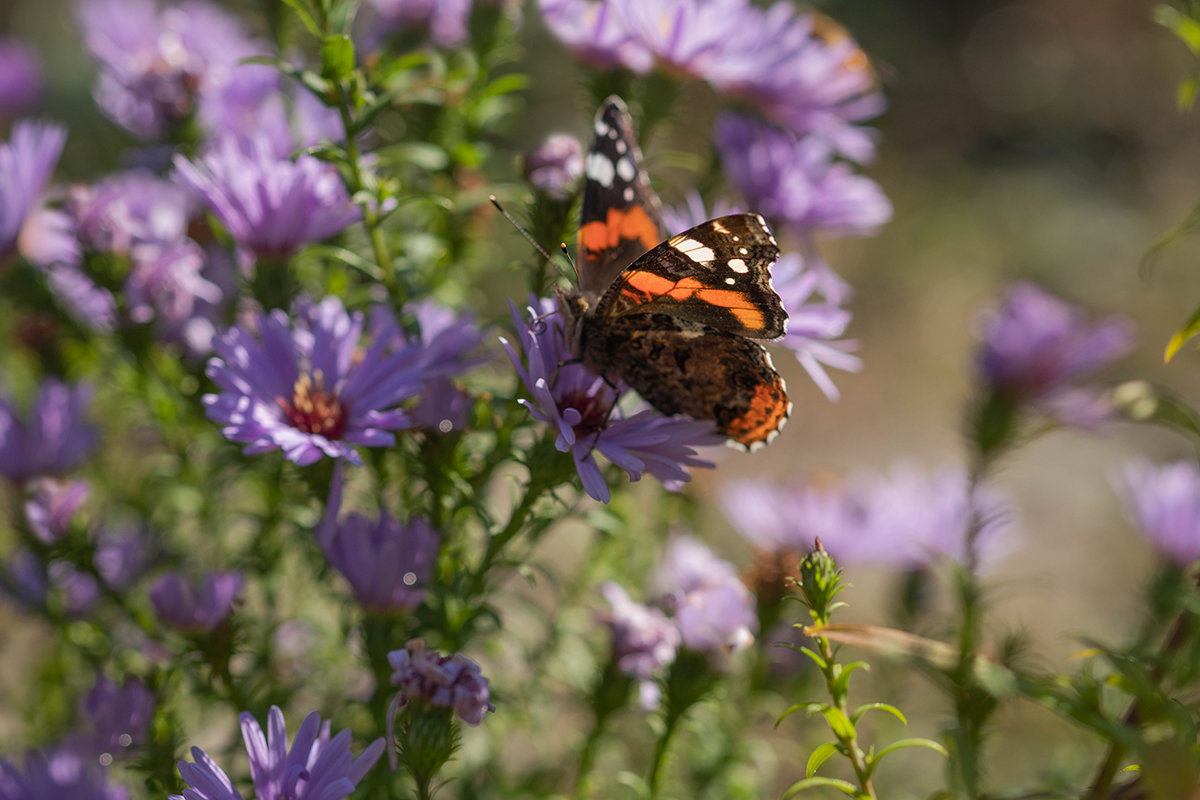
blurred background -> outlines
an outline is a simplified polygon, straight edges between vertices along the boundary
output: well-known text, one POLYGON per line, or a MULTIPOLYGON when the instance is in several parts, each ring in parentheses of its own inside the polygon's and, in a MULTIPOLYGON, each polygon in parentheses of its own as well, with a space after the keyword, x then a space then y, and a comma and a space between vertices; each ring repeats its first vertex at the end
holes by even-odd
MULTIPOLYGON (((895 215, 876 237, 825 243, 824 256, 853 286, 851 336, 861 342, 862 373, 833 375, 843 397, 831 404, 789 357, 775 357, 795 400, 795 414, 774 446, 752 456, 729 452, 718 469, 694 477, 706 539, 734 563, 746 563, 746 546, 722 517, 714 499, 725 482, 745 476, 777 481, 864 468, 885 471, 901 459, 932 467, 963 462, 961 431, 970 401, 972 332, 980 307, 996 300, 1012 279, 1031 279, 1098 312, 1126 314, 1136 324, 1140 345, 1108 378, 1148 378, 1200 403, 1199 355, 1190 347, 1164 366, 1163 346, 1200 300, 1200 240, 1182 239, 1147 268, 1141 261, 1154 242, 1200 202, 1200 145, 1196 115, 1176 107, 1176 85, 1192 68, 1189 56, 1173 35, 1150 20, 1154 3, 1131 0, 843 0, 818 5, 848 28, 873 61, 889 103, 879 120, 880 158, 863 169, 890 196, 895 215)), ((1136 627, 1154 561, 1149 547, 1122 517, 1110 483, 1115 468, 1135 454, 1161 461, 1188 455, 1188 443, 1170 433, 1117 425, 1097 435, 1064 430, 1007 457, 997 480, 1012 496, 1021 545, 989 575, 992 635, 1027 629, 1034 664, 1064 671, 1089 634, 1115 644, 1136 627)), ((96 68, 82 48, 67 0, 5 0, 0 9, 0 31, 34 43, 44 64, 46 92, 41 114, 65 122, 71 132, 58 173, 78 179, 96 178, 117 166, 131 139, 99 114, 90 96, 96 68)), ((581 70, 528 7, 521 35, 531 78, 519 127, 488 168, 490 180, 518 182, 517 156, 557 130, 585 135, 594 109, 587 107, 581 70)), ((1010 769, 1028 783, 1028 764, 1077 781, 1090 770, 1101 746, 1075 733, 1052 764, 1043 757, 1049 740, 1063 748, 1063 725, 1048 713, 1020 701, 1002 711, 993 739, 990 781, 1004 789, 1010 769)), ((709 123, 717 105, 708 90, 692 84, 646 152, 652 176, 709 123)), ((847 620, 885 623, 894 619, 901 577, 882 570, 855 570, 847 620)), ((0 686, 20 686, 40 628, 0 605, 0 686)), ((889 699, 909 711, 917 736, 934 734, 945 713, 920 679, 889 686, 889 699)), ((504 263, 525 257, 518 237, 498 228, 488 249, 471 257, 504 263)), ((545 540, 546 559, 571 566, 578 529, 569 525, 545 540)), ((883 767, 887 781, 915 794, 936 784, 939 773, 895 775, 883 767)), ((656 186, 668 202, 679 202, 688 188, 685 175, 665 169, 656 186)), ((503 303, 479 293, 473 299, 501 320, 503 303)), ((0 742, 17 729, 0 707, 0 742)), ((260 5, 229 3, 252 19, 262 19, 260 5)))

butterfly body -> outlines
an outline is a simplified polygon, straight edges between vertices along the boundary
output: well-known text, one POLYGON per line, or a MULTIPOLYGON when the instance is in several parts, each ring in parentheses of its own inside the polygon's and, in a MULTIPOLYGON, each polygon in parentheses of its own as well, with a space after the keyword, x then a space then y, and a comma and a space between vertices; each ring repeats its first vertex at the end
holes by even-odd
POLYGON ((787 315, 770 284, 769 268, 779 255, 777 244, 761 215, 737 214, 714 219, 662 242, 658 200, 649 187, 626 107, 614 96, 597 113, 592 145, 587 160, 578 254, 580 286, 558 294, 568 346, 587 368, 616 385, 624 381, 660 412, 711 420, 730 441, 749 448, 771 441, 791 411, 784 384, 758 340, 775 340, 785 334, 787 315))

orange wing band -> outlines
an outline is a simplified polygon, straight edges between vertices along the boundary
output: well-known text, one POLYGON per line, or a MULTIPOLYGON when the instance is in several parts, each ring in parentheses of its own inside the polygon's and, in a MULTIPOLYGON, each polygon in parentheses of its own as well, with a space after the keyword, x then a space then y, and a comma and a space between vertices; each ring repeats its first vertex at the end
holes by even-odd
POLYGON ((757 386, 749 408, 744 414, 728 423, 724 432, 731 438, 747 447, 754 444, 768 440, 780 427, 788 412, 788 402, 780 381, 777 377, 775 382, 757 386))
POLYGON ((647 271, 635 271, 625 277, 626 288, 622 294, 636 303, 649 303, 666 296, 679 303, 694 298, 721 308, 732 314, 748 330, 762 330, 766 324, 763 313, 755 307, 746 294, 740 291, 707 287, 697 279, 690 277, 675 281, 647 271))
POLYGON ((641 206, 633 206, 626 210, 610 208, 604 221, 593 221, 582 226, 579 233, 579 241, 586 254, 599 253, 615 247, 621 240, 639 240, 648 251, 659 244, 659 233, 656 225, 641 206))

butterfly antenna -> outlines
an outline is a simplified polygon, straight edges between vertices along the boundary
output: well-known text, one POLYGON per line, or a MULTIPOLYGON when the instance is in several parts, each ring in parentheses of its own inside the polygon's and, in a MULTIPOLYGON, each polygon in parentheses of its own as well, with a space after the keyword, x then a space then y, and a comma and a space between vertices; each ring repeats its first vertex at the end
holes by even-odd
POLYGON ((531 246, 549 262, 553 262, 553 258, 511 214, 502 206, 494 195, 489 195, 489 200, 499 212, 527 241, 531 246))
POLYGON ((559 246, 562 253, 571 267, 574 274, 577 280, 579 279, 579 273, 578 268, 570 253, 566 243, 560 242, 559 246))

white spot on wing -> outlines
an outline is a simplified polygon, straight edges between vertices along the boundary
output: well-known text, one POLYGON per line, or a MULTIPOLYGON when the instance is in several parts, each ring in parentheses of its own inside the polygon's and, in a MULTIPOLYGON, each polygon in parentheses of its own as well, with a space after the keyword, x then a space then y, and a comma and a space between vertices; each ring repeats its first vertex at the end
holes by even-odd
POLYGON ((744 247, 739 247, 738 252, 742 255, 747 255, 748 253, 748 249, 744 247))
POLYGON ((616 172, 621 179, 626 182, 632 182, 636 175, 635 169, 631 160, 623 157, 617 161, 616 168, 616 172))
POLYGON ((594 131, 597 136, 603 136, 607 135, 610 129, 606 122, 600 118, 595 121, 594 131))
POLYGON ((625 154, 628 148, 626 143, 622 140, 618 140, 615 145, 616 150, 618 154, 625 154))
POLYGON ((611 187, 613 181, 615 169, 611 160, 606 156, 600 153, 592 153, 587 157, 586 172, 587 177, 605 187, 611 187))
POLYGON ((633 187, 627 186, 624 190, 623 195, 623 199, 627 202, 633 202, 635 194, 633 187))
POLYGON ((731 277, 727 277, 724 282, 728 285, 732 285, 736 284, 736 280, 735 279, 731 277))
POLYGON ((748 273, 748 268, 744 260, 740 259, 730 259, 728 263, 729 268, 735 272, 740 273, 748 273))
POLYGON ((697 263, 712 261, 715 257, 715 252, 698 241, 688 238, 682 238, 677 242, 672 239, 672 246, 678 251, 682 253, 697 263))

